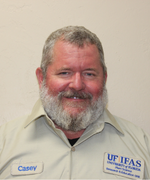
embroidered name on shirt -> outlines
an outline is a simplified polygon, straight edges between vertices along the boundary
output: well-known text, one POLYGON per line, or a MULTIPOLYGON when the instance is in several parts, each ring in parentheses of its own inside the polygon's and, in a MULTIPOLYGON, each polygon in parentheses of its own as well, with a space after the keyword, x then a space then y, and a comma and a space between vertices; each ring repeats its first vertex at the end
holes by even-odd
POLYGON ((42 173, 43 171, 43 163, 41 162, 31 162, 27 163, 13 163, 11 167, 11 174, 14 175, 28 175, 42 173))
POLYGON ((113 153, 104 153, 104 172, 105 172, 118 175, 121 176, 127 177, 133 179, 141 179, 143 178, 144 170, 144 161, 142 159, 130 157, 122 155, 118 155, 113 153))
POLYGON ((20 171, 35 171, 37 167, 38 166, 19 166, 18 169, 20 171))

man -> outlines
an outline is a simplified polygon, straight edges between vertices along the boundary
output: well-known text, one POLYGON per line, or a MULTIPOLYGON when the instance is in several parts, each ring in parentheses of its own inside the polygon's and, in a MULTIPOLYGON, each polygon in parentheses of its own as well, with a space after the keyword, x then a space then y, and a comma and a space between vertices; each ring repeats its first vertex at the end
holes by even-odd
POLYGON ((36 73, 40 90, 40 99, 34 107, 32 113, 28 116, 18 120, 13 121, 1 127, 0 131, 1 135, 0 148, 0 167, 1 179, 94 179, 118 179, 122 178, 135 179, 150 178, 150 138, 143 130, 128 122, 111 114, 105 107, 107 103, 107 92, 105 87, 107 76, 107 69, 105 65, 102 45, 96 35, 83 27, 69 26, 58 30, 52 33, 47 39, 43 49, 43 53, 41 67, 36 69, 36 73))

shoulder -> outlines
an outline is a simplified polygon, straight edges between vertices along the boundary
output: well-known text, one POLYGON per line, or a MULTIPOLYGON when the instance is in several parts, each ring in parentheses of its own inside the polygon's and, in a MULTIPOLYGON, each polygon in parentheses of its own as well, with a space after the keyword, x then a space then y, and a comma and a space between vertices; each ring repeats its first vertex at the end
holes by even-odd
POLYGON ((126 133, 130 133, 132 134, 143 135, 147 133, 140 127, 135 124, 133 124, 133 123, 129 121, 114 115, 113 115, 115 119, 125 134, 126 133))
POLYGON ((0 146, 2 145, 2 141, 3 142, 8 138, 10 138, 14 136, 15 133, 16 135, 18 131, 22 131, 25 125, 26 120, 28 117, 29 116, 24 116, 19 118, 18 118, 10 121, 6 123, 1 126, 0 127, 0 146))
POLYGON ((1 126, 0 127, 0 150, 2 149, 4 142, 8 139, 10 139, 14 137, 14 135, 16 135, 18 131, 22 131, 23 127, 24 128, 26 120, 28 117, 29 116, 24 116, 19 118, 18 118, 10 121, 6 123, 1 126))
POLYGON ((142 128, 124 119, 117 116, 113 115, 107 110, 106 111, 105 120, 121 133, 120 136, 121 134, 120 138, 128 144, 131 143, 136 143, 138 146, 138 144, 146 148, 144 149, 148 149, 149 155, 150 153, 150 135, 145 132, 142 128))
POLYGON ((121 128, 124 134, 124 138, 129 141, 134 140, 134 142, 135 142, 141 146, 145 146, 145 147, 148 151, 150 156, 150 135, 146 132, 140 127, 134 124, 129 121, 128 121, 116 116, 114 116, 115 119, 121 128))
POLYGON ((13 131, 16 130, 20 130, 22 129, 29 124, 34 120, 41 116, 42 115, 46 115, 43 113, 45 113, 44 111, 40 100, 38 100, 34 106, 30 114, 10 121, 6 123, 1 126, 0 127, 0 132, 3 136, 7 134, 9 134, 13 131))
POLYGON ((28 115, 25 116, 21 117, 20 117, 13 120, 9 121, 1 126, 0 127, 0 131, 5 131, 7 133, 14 130, 15 129, 21 128, 21 127, 25 125, 26 120, 28 117, 28 115))
POLYGON ((132 135, 133 134, 140 136, 146 134, 147 134, 142 128, 136 125, 131 122, 110 113, 108 109, 105 109, 104 116, 104 121, 109 124, 110 124, 120 132, 123 134, 126 134, 124 135, 128 134, 132 135))

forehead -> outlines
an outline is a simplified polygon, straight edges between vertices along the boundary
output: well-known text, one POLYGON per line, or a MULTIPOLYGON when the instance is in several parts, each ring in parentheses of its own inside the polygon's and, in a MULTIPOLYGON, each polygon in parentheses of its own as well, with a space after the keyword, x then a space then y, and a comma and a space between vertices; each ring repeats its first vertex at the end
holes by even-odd
POLYGON ((102 75, 103 73, 103 69, 100 61, 100 57, 99 52, 96 46, 94 45, 85 45, 82 47, 78 47, 74 45, 65 42, 61 42, 61 41, 55 44, 53 51, 53 60, 51 64, 47 67, 47 76, 49 73, 49 77, 50 75, 59 73, 61 71, 65 70, 69 70, 73 72, 84 72, 89 70, 90 71, 95 71, 97 74, 102 75))
POLYGON ((55 60, 55 62, 59 60, 63 61, 63 59, 69 59, 73 61, 73 60, 82 59, 84 61, 87 57, 89 61, 89 59, 94 63, 95 58, 100 64, 100 55, 97 46, 92 44, 84 44, 84 46, 80 47, 76 46, 78 45, 71 44, 68 42, 64 42, 59 40, 59 41, 56 42, 53 49, 53 63, 55 60))

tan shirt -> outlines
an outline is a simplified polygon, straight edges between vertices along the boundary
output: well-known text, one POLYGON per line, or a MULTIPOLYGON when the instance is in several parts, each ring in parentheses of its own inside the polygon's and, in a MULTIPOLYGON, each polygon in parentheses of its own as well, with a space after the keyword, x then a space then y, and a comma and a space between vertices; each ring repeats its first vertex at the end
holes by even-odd
POLYGON ((99 120, 89 126, 74 146, 71 146, 63 132, 60 130, 55 128, 54 124, 47 116, 44 112, 40 99, 35 105, 31 114, 30 115, 10 122, 0 127, 0 179, 119 179, 123 178, 128 179, 130 178, 137 179, 134 177, 141 178, 137 173, 143 173, 143 178, 150 179, 150 137, 140 128, 127 121, 112 115, 107 109, 105 111, 99 120))

